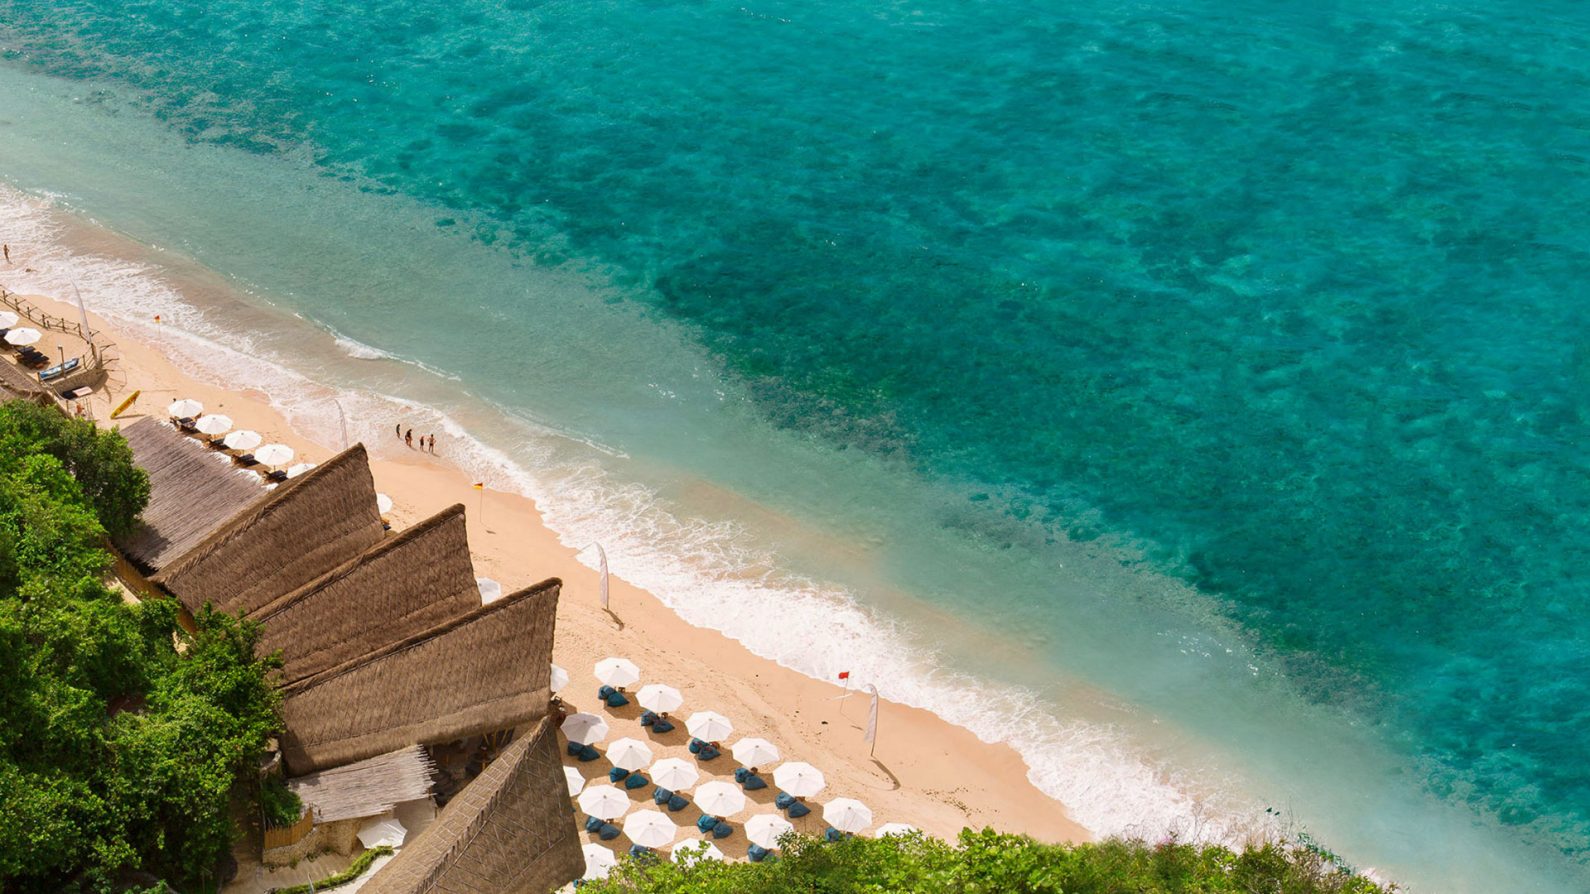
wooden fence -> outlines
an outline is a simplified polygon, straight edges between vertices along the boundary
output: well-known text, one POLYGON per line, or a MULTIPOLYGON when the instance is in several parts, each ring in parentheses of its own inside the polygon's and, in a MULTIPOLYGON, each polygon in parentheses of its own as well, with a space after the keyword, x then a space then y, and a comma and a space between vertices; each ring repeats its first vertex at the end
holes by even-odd
POLYGON ((267 850, 293 845, 303 839, 313 827, 313 811, 306 808, 303 814, 297 822, 291 826, 279 827, 272 827, 268 823, 264 825, 263 836, 263 848, 267 850))

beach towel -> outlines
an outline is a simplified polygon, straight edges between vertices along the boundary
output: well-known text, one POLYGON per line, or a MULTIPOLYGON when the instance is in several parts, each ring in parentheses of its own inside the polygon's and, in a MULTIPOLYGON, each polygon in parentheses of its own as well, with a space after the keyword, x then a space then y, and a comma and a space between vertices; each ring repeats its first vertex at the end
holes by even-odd
POLYGON ((625 782, 625 789, 637 789, 645 786, 649 784, 649 779, 639 772, 636 772, 629 775, 625 782))
POLYGON ((605 841, 617 838, 622 833, 619 827, 610 823, 604 823, 598 833, 599 838, 605 841))
POLYGON ((787 811, 787 816, 791 818, 798 818, 811 814, 811 808, 800 802, 796 802, 789 807, 787 811))
POLYGON ((697 820, 696 825, 699 831, 703 832, 707 832, 711 830, 720 823, 718 819, 709 815, 704 814, 697 820))
POLYGON ((770 851, 755 844, 751 844, 748 849, 748 859, 752 862, 762 862, 770 853, 770 851))
POLYGON ((796 803, 795 798, 786 792, 780 791, 775 798, 775 806, 780 810, 786 810, 792 805, 796 803))
POLYGON ((727 837, 733 833, 734 829, 728 822, 719 822, 712 830, 713 837, 719 839, 727 837))
POLYGON ((684 797, 678 794, 674 794, 667 800, 667 807, 672 812, 677 812, 683 810, 689 803, 684 797))
POLYGON ((616 783, 627 778, 631 772, 618 767, 612 767, 608 774, 610 782, 616 783))

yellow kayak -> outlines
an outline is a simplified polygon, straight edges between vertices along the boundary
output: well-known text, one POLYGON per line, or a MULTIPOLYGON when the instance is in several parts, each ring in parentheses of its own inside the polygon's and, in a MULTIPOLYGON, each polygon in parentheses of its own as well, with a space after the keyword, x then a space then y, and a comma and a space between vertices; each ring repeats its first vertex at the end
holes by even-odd
POLYGON ((135 402, 141 394, 141 390, 136 390, 130 395, 111 412, 110 418, 115 419, 135 402))

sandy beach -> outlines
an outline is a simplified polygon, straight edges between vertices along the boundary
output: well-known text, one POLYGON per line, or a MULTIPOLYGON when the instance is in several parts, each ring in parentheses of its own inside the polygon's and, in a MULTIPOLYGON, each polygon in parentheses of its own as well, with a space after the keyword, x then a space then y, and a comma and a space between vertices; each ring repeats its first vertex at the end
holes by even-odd
MULTIPOLYGON (((458 502, 467 506, 469 535, 477 575, 497 579, 507 592, 552 576, 564 580, 555 648, 556 661, 570 671, 571 682, 561 695, 574 709, 607 712, 616 737, 641 734, 634 706, 609 713, 597 703, 593 663, 612 654, 627 657, 641 666, 642 683, 663 682, 680 689, 686 700, 679 714, 710 709, 728 716, 736 734, 771 739, 785 759, 810 762, 827 774, 828 788, 813 801, 853 797, 871 806, 876 823, 903 822, 940 837, 953 838, 961 828, 990 826, 1050 841, 1086 840, 1090 833, 1067 817, 1064 807, 1028 782, 1026 765, 1008 745, 987 745, 971 733, 925 711, 882 701, 874 756, 863 739, 869 697, 834 683, 814 680, 759 657, 720 633, 686 624, 650 593, 626 582, 619 568, 611 576, 611 612, 599 607, 599 578, 543 525, 533 501, 513 494, 475 489, 466 474, 447 461, 448 443, 440 441, 435 456, 405 446, 391 428, 405 421, 398 417, 382 427, 387 443, 368 443, 377 488, 395 500, 390 520, 398 531, 458 502)), ((91 316, 91 324, 117 345, 119 370, 108 391, 96 392, 84 401, 84 410, 106 425, 112 409, 136 389, 142 396, 120 421, 164 414, 164 407, 176 398, 191 398, 272 440, 292 445, 301 461, 318 462, 339 450, 291 429, 266 396, 243 381, 228 389, 182 373, 155 346, 143 343, 91 316)), ((76 309, 45 296, 25 296, 48 313, 75 317, 76 309)), ((664 738, 656 757, 685 755, 683 730, 664 738)), ((737 765, 727 756, 702 768, 711 771, 702 781, 731 774, 737 765)), ((590 777, 606 772, 603 760, 581 768, 590 777)))

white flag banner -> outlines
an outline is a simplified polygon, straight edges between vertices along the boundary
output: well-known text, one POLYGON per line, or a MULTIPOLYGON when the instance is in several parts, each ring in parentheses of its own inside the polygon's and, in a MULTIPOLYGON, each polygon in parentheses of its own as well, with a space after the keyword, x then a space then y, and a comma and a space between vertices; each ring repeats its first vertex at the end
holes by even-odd
POLYGON ((864 740, 872 744, 869 754, 875 749, 879 706, 879 695, 875 685, 867 684, 866 688, 871 694, 871 701, 868 720, 864 735, 864 740))
POLYGON ((606 610, 609 605, 609 574, 607 558, 603 548, 599 543, 594 545, 599 557, 599 597, 601 606, 606 610))

